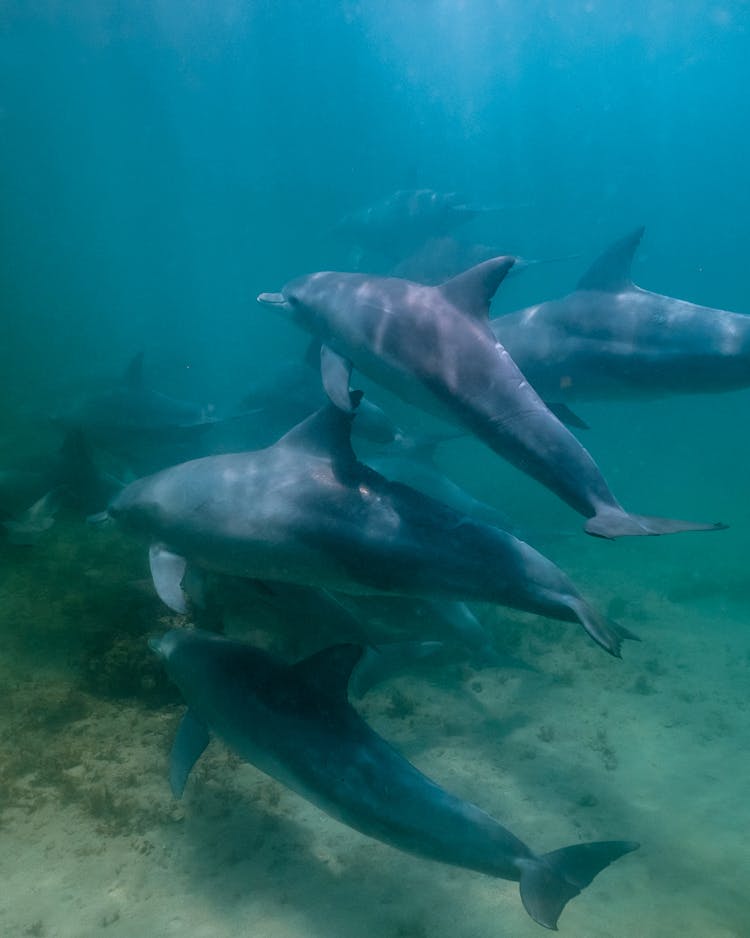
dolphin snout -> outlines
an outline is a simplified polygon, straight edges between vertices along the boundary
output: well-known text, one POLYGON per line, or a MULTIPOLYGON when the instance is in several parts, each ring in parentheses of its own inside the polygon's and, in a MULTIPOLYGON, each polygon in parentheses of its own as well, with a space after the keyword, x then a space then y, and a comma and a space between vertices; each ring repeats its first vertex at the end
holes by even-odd
POLYGON ((263 305, 278 306, 286 306, 287 304, 285 299, 282 293, 270 293, 266 292, 264 293, 260 293, 257 298, 257 302, 263 305))

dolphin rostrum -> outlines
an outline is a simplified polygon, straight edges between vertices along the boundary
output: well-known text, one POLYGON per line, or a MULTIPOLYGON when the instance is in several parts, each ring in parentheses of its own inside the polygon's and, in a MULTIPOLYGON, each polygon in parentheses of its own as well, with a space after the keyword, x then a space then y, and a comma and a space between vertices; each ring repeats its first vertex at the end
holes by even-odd
POLYGON ((123 527, 151 540, 151 568, 158 594, 173 608, 181 608, 182 581, 188 564, 209 571, 265 581, 292 582, 344 593, 397 595, 494 603, 582 624, 592 638, 613 655, 619 655, 622 638, 636 637, 595 612, 560 568, 524 542, 498 528, 475 521, 405 485, 391 482, 357 460, 350 443, 352 416, 329 404, 265 450, 207 457, 178 465, 131 483, 111 501, 108 511, 123 527))
POLYGON ((493 295, 513 264, 513 258, 499 257, 480 264, 435 288, 400 279, 323 271, 291 281, 277 294, 260 294, 258 302, 285 312, 298 324, 320 338, 323 381, 331 400, 342 409, 352 409, 349 383, 352 366, 397 395, 472 432, 490 448, 547 487, 588 519, 584 528, 590 534, 608 538, 713 529, 721 526, 630 514, 621 507, 589 453, 546 406, 489 328, 489 308, 493 295))
POLYGON ((610 841, 578 844, 538 855, 482 809, 446 791, 419 771, 368 726, 348 701, 348 683, 364 651, 360 645, 335 645, 290 666, 249 645, 201 631, 179 629, 151 641, 151 648, 163 659, 170 678, 177 684, 189 707, 182 720, 171 752, 170 783, 175 797, 181 797, 192 767, 206 748, 212 732, 240 756, 344 824, 407 853, 520 883, 521 899, 528 914, 541 925, 554 930, 565 904, 587 886, 601 870, 639 845, 631 841, 610 841))

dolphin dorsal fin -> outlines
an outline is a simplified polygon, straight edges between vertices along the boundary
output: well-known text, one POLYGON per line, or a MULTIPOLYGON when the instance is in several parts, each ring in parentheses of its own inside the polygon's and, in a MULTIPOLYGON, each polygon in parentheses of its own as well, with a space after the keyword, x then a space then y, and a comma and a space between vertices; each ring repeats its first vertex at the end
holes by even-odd
POLYGON ((450 302, 463 312, 481 319, 488 319, 490 304, 499 286, 515 262, 515 258, 511 256, 500 256, 485 261, 444 282, 437 287, 450 302))
POLYGON ((131 360, 123 376, 122 384, 131 389, 138 389, 142 387, 143 383, 143 363, 144 353, 140 350, 131 360))
POLYGON ((352 643, 343 643, 328 647, 302 660, 291 666, 291 672, 298 678, 327 696, 346 701, 348 696, 348 687, 352 673, 364 654, 365 646, 352 643))
POLYGON ((602 254, 597 258, 577 284, 577 290, 592 290, 617 293, 632 288, 631 267, 634 255, 645 231, 645 226, 640 226, 626 236, 613 244, 602 254))
POLYGON ((317 455, 330 456, 333 460, 352 462, 357 460, 351 445, 351 430, 354 414, 344 412, 332 404, 327 404, 287 432, 276 445, 299 447, 317 455))

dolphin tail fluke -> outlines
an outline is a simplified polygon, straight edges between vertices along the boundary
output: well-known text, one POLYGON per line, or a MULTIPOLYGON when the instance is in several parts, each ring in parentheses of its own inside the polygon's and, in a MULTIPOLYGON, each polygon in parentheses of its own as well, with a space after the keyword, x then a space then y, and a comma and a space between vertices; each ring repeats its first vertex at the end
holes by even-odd
POLYGON ((652 536, 692 531, 723 530, 728 526, 722 523, 704 523, 627 513, 622 509, 606 507, 586 522, 584 529, 587 533, 601 538, 612 539, 625 536, 652 536))
POLYGON ((609 653, 616 657, 621 657, 621 645, 623 640, 641 641, 638 636, 624 627, 607 619, 591 607, 586 601, 579 597, 573 597, 566 602, 592 639, 609 653))
POLYGON ((520 882, 520 894, 525 909, 536 922, 549 929, 556 930, 558 919, 566 904, 592 882, 599 872, 624 855, 638 848, 639 844, 631 841, 608 841, 578 844, 547 853, 538 859, 523 861, 520 882))

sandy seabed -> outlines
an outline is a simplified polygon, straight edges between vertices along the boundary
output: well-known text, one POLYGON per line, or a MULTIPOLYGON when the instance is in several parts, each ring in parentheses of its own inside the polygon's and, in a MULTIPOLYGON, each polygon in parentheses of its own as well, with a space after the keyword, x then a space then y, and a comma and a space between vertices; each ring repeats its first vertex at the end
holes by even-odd
MULTIPOLYGON (((54 938, 157 936, 292 938, 511 938, 544 934, 524 913, 516 884, 406 856, 342 826, 213 742, 192 773, 182 802, 173 801, 167 782, 167 756, 183 706, 158 680, 158 668, 141 655, 146 635, 173 624, 144 583, 143 550, 121 545, 114 534, 98 538, 63 522, 33 551, 5 550, 0 583, 0 883, 0 935, 54 938)), ((391 680, 370 692, 357 706, 376 729, 439 784, 478 804, 539 852, 586 840, 636 839, 643 847, 614 864, 564 910, 560 932, 578 938, 744 938, 750 935, 748 820, 750 639, 746 623, 747 595, 716 597, 706 589, 654 589, 655 574, 643 585, 626 566, 588 583, 571 555, 567 570, 607 610, 607 596, 627 595, 613 613, 645 641, 627 644, 622 662, 605 655, 578 628, 497 610, 483 610, 489 628, 538 671, 431 664, 391 680)))

